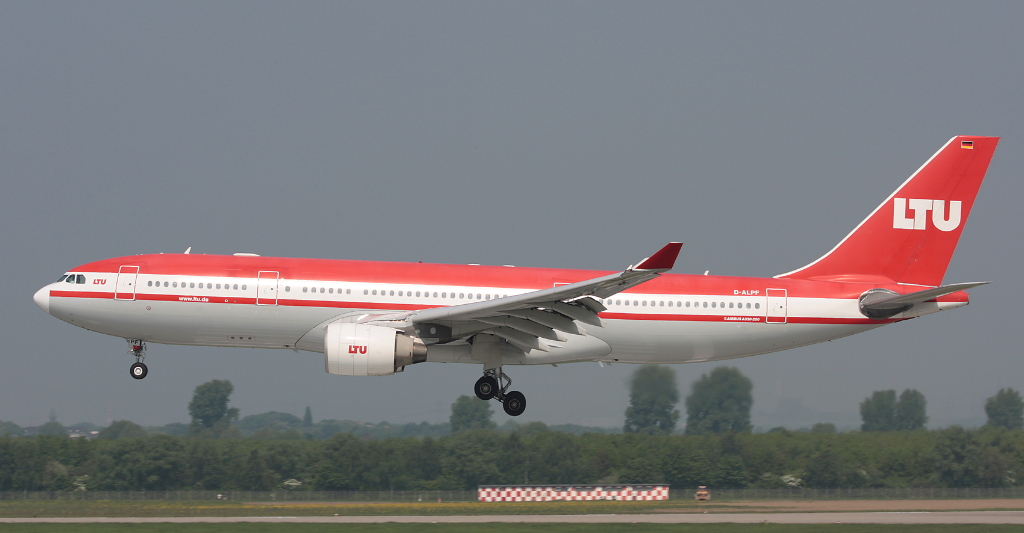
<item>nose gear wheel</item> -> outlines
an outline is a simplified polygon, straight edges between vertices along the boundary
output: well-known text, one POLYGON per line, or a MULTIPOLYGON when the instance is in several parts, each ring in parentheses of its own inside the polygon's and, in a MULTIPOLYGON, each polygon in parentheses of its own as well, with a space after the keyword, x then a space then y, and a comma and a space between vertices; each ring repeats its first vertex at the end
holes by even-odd
POLYGON ((131 345, 131 348, 128 353, 136 358, 136 362, 130 366, 130 375, 135 379, 140 380, 144 378, 148 375, 148 368, 143 362, 145 358, 146 345, 144 341, 137 339, 128 339, 128 341, 131 345))
POLYGON ((134 378, 140 380, 146 377, 148 370, 147 366, 144 363, 138 362, 131 365, 130 370, 130 375, 134 378))

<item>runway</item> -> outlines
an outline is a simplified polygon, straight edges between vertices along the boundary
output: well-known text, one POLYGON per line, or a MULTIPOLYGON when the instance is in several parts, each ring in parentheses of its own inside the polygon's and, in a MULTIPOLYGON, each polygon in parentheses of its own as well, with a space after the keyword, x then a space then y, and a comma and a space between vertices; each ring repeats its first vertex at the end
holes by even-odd
POLYGON ((110 517, 0 518, 0 523, 321 523, 346 524, 389 523, 629 523, 674 524, 736 523, 815 524, 834 523, 857 524, 999 524, 1024 525, 1024 511, 952 511, 948 512, 835 512, 813 513, 721 513, 578 515, 485 515, 463 516, 338 516, 250 517, 110 517))

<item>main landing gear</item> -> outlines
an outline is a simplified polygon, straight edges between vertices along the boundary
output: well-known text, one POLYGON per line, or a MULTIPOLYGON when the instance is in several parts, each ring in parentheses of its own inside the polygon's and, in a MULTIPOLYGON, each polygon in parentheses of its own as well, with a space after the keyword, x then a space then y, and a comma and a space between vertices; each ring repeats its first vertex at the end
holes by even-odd
POLYGON ((525 411, 526 405, 525 395, 518 391, 508 391, 512 380, 498 368, 485 370, 483 376, 475 383, 474 390, 476 396, 482 400, 496 399, 503 404, 504 411, 511 416, 519 416, 525 411))
POLYGON ((144 378, 148 375, 148 367, 142 362, 145 358, 146 345, 143 341, 136 339, 129 339, 129 343, 131 344, 131 349, 128 353, 136 358, 136 362, 130 366, 130 375, 135 379, 140 380, 144 378))

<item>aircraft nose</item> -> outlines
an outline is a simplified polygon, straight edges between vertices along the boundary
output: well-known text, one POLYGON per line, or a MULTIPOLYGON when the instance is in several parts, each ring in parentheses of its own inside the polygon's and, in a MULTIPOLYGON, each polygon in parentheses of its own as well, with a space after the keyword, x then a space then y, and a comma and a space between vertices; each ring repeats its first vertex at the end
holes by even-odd
POLYGON ((36 304, 43 310, 49 314, 50 296, 50 291, 48 286, 40 289, 34 294, 33 299, 36 304))

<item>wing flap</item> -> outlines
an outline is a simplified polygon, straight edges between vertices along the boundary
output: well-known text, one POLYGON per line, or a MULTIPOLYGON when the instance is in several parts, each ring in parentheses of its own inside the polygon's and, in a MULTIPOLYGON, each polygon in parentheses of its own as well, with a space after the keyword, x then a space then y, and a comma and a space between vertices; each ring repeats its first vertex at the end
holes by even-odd
POLYGON ((537 337, 505 326, 501 326, 493 329, 491 332, 517 346, 523 348, 527 351, 531 349, 536 349, 547 353, 551 348, 537 337))
POLYGON ((564 342, 566 338, 557 333, 554 329, 548 327, 525 319, 508 316, 500 317, 478 318, 477 321, 497 326, 505 326, 535 336, 555 341, 560 341, 564 342))
POLYGON ((560 314, 548 311, 534 310, 515 310, 506 312, 508 315, 529 320, 559 331, 576 335, 587 335, 587 331, 580 326, 574 321, 560 314))

